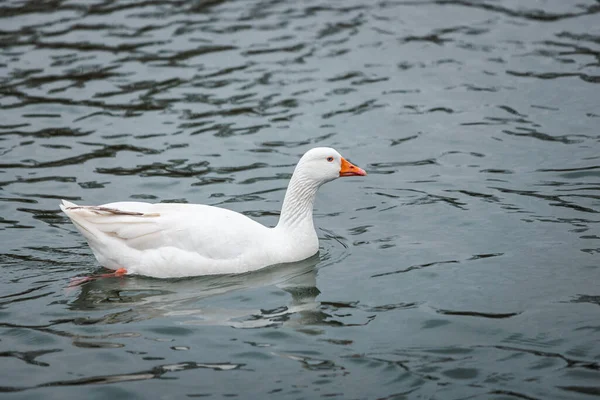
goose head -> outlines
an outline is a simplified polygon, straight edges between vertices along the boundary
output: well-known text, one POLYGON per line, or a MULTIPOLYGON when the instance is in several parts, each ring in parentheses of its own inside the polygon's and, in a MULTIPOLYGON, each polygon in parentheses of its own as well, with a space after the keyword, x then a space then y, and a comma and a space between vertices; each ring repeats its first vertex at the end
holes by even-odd
POLYGON ((363 176, 367 175, 365 170, 351 163, 339 154, 335 149, 326 147, 318 147, 307 151, 300 160, 296 168, 295 173, 301 174, 304 179, 312 180, 319 185, 333 180, 339 177, 356 176, 363 176))

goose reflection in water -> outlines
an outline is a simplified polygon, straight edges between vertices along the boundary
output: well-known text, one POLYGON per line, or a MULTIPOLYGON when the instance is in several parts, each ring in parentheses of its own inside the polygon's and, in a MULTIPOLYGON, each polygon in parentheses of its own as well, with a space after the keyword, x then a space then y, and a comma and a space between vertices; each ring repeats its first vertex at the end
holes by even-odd
POLYGON ((308 259, 294 263, 277 265, 253 272, 235 275, 226 275, 164 280, 142 277, 131 277, 100 279, 89 282, 80 287, 81 291, 69 307, 73 310, 116 310, 90 323, 124 323, 161 317, 176 317, 182 324, 199 325, 226 325, 238 328, 255 328, 281 324, 293 327, 299 327, 307 325, 344 325, 321 310, 321 303, 315 299, 320 293, 316 281, 316 265, 321 261, 318 254, 308 259), (252 309, 233 307, 219 307, 203 304, 203 300, 229 294, 272 286, 278 288, 288 293, 292 297, 279 307, 268 309, 252 309), (115 311, 124 307, 129 309, 115 311))

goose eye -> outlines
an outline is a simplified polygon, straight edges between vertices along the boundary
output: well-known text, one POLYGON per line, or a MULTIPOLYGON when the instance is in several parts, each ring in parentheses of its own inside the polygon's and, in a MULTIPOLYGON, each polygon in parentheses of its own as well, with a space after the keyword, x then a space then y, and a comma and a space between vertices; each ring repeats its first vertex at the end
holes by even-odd
POLYGON ((331 157, 327 157, 327 161, 330 162, 331 162, 335 159, 334 158, 330 156, 331 157))

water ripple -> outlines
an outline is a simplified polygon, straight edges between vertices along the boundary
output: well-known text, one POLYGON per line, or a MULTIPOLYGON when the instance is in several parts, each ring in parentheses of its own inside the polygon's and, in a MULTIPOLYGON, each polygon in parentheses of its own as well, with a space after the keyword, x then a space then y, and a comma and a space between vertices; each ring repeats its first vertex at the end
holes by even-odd
POLYGON ((164 374, 176 373, 180 371, 184 371, 202 368, 212 369, 218 371, 228 371, 242 368, 245 364, 217 363, 206 363, 185 362, 177 364, 170 364, 160 365, 148 370, 124 374, 94 376, 69 380, 46 382, 35 386, 25 387, 20 387, 0 386, 0 392, 8 393, 46 387, 53 387, 74 386, 104 384, 118 383, 161 378, 164 374))
POLYGON ((542 399, 598 395, 597 264, 600 251, 600 169, 598 124, 600 39, 596 27, 600 7, 596 0, 526 4, 508 0, 276 1, 91 0, 86 2, 13 0, 0 3, 0 176, 0 345, 2 390, 60 397, 110 396, 133 397, 283 397, 397 398, 406 397, 542 399), (67 289, 70 278, 103 272, 85 243, 57 206, 60 198, 93 205, 126 200, 212 204, 230 208, 269 226, 276 225, 286 184, 300 155, 312 146, 333 146, 369 172, 365 179, 342 179, 321 188, 313 213, 321 245, 319 257, 300 265, 282 266, 252 274, 176 280, 155 280, 138 277, 98 280, 67 289), (261 374, 261 385, 249 378, 248 371, 261 374))

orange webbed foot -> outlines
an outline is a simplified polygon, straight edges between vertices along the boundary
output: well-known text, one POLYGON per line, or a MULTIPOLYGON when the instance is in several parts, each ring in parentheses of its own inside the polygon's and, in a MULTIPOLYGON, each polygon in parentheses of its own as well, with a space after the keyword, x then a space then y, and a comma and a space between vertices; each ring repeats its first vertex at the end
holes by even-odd
POLYGON ((86 277, 78 277, 72 278, 68 286, 68 287, 72 287, 79 286, 87 282, 95 280, 100 278, 121 277, 127 274, 127 269, 123 268, 120 268, 115 271, 111 273, 95 275, 90 276, 86 277))

